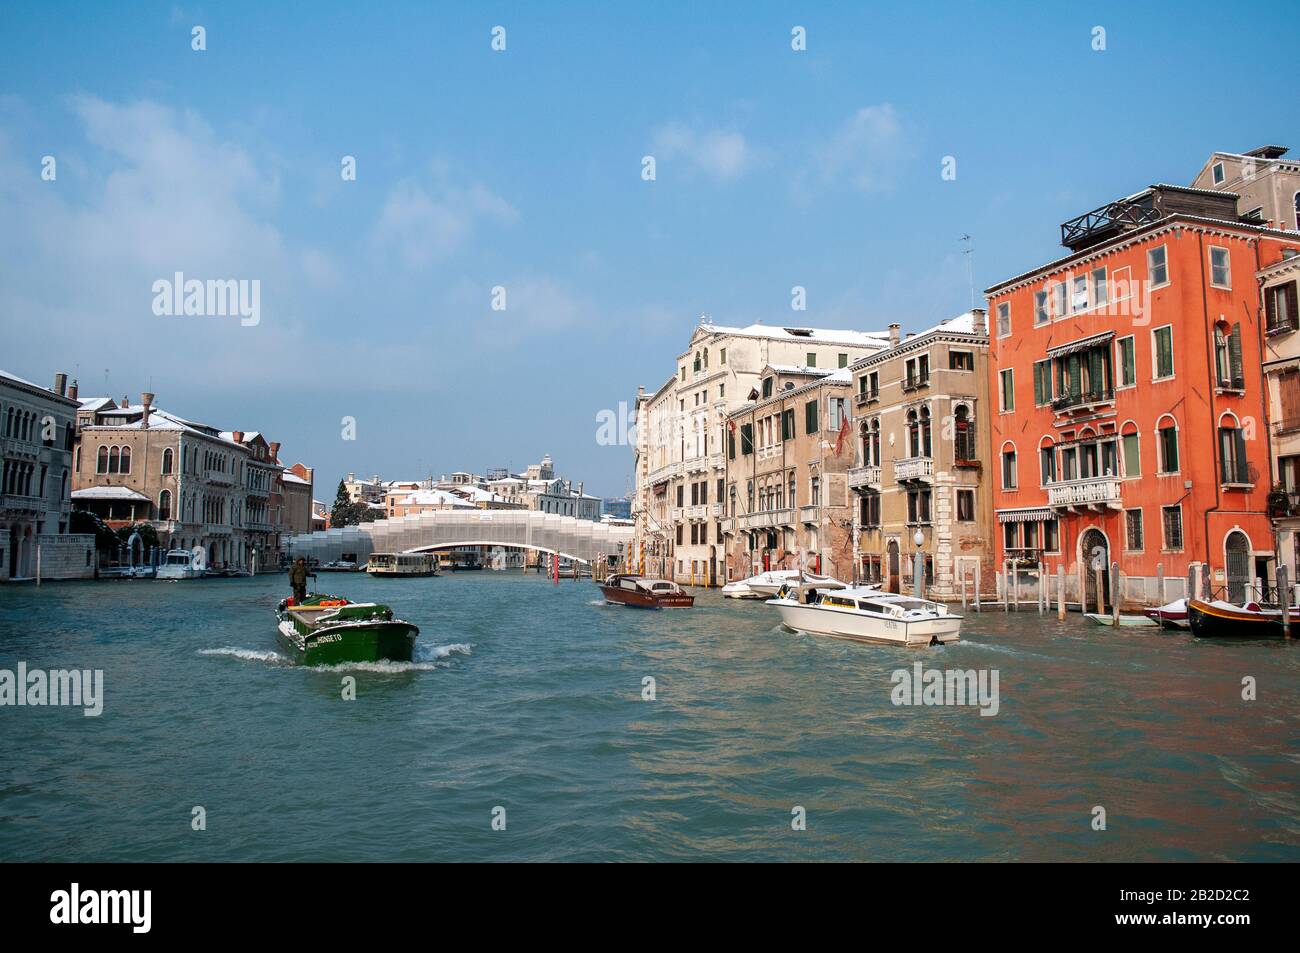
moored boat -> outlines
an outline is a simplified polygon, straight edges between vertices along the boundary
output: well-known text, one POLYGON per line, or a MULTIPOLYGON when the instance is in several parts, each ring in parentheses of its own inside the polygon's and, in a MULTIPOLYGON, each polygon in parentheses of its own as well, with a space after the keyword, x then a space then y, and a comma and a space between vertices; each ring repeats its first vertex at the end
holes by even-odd
POLYGON ((202 548, 196 547, 193 551, 182 549, 168 551, 155 573, 155 578, 162 580, 178 580, 203 578, 206 570, 206 560, 202 548))
POLYGON ((308 665, 329 665, 350 662, 411 661, 419 629, 415 625, 395 618, 389 606, 375 603, 355 603, 343 598, 317 593, 300 603, 291 598, 281 601, 277 611, 279 641, 297 662, 308 665))
POLYGON ((821 589, 845 589, 847 584, 828 576, 814 574, 796 570, 769 570, 745 581, 754 598, 770 599, 776 596, 784 585, 797 582, 801 577, 807 585, 811 585, 821 589))
POLYGON ((1143 614, 1167 629, 1189 629, 1187 599, 1179 599, 1158 607, 1147 608, 1143 610, 1143 614))
POLYGON ((686 593, 676 584, 667 580, 648 578, 632 574, 616 574, 607 578, 601 589, 607 603, 646 608, 684 608, 693 606, 694 597, 686 593))
POLYGON ((854 641, 916 646, 943 644, 958 641, 962 617, 950 613, 943 604, 908 596, 883 592, 876 588, 850 587, 830 592, 817 592, 807 588, 787 587, 782 594, 766 602, 777 609, 785 626, 795 630, 854 641))
POLYGON ((1292 637, 1300 636, 1300 608, 1293 608, 1290 612, 1289 624, 1284 624, 1282 611, 1278 609, 1263 609, 1254 604, 1242 608, 1223 601, 1207 602, 1193 598, 1187 602, 1188 621, 1193 634, 1199 638, 1262 638, 1285 637, 1289 632, 1292 637))
POLYGON ((354 560, 338 559, 323 564, 318 567, 318 572, 349 572, 358 571, 359 567, 354 560))
POLYGON ((438 565, 436 557, 429 553, 375 553, 370 556, 366 566, 366 572, 372 576, 383 577, 408 577, 413 578, 438 576, 438 565))

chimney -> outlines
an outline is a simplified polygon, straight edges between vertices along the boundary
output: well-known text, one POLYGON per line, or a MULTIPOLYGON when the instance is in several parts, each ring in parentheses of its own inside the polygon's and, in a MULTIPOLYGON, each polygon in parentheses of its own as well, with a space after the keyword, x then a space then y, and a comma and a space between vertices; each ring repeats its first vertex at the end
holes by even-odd
POLYGON ((149 425, 149 418, 151 410, 151 406, 155 396, 152 392, 143 392, 141 395, 141 402, 143 409, 142 420, 141 425, 142 429, 148 429, 149 425))
POLYGON ((987 333, 986 309, 975 308, 971 310, 972 318, 972 330, 974 334, 981 335, 987 333))
POLYGON ((73 400, 78 400, 78 384, 75 378, 69 387, 67 396, 73 400))
POLYGON ((56 373, 54 380, 54 391, 58 396, 66 396, 66 389, 67 377, 65 373, 56 373))
POLYGON ((276 463, 279 463, 278 456, 278 452, 281 444, 278 442, 269 442, 269 452, 271 460, 276 463))
POLYGON ((900 343, 900 335, 901 325, 897 323, 893 323, 888 326, 889 334, 889 340, 891 347, 900 343))
POLYGON ((234 442, 238 444, 242 444, 244 439, 244 432, 240 431, 233 431, 232 435, 234 442))

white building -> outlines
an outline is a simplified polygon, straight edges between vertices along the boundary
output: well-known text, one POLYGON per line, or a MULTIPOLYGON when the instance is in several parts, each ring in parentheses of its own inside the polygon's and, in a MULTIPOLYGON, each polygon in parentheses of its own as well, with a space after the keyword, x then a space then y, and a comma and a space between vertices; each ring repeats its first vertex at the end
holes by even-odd
POLYGON ((754 324, 744 327, 718 326, 705 318, 694 330, 687 349, 678 356, 673 376, 653 394, 637 393, 638 428, 632 517, 637 527, 634 551, 639 567, 683 581, 717 586, 723 583, 722 507, 725 478, 726 417, 730 412, 759 397, 760 375, 765 367, 782 365, 835 371, 890 345, 891 332, 868 332, 754 324))

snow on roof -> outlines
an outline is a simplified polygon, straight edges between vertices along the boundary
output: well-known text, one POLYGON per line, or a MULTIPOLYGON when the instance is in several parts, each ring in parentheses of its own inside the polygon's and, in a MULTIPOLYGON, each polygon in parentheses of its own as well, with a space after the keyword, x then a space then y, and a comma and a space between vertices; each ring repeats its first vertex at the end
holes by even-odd
POLYGON ((32 387, 38 387, 38 385, 5 371, 0 370, 0 376, 24 385, 32 387))
POLYGON ((475 508, 473 504, 447 491, 434 489, 435 490, 419 490, 410 492, 401 502, 405 505, 441 505, 450 507, 475 508))
POLYGON ((310 485, 308 481, 300 477, 296 474, 287 470, 282 473, 282 482, 306 485, 310 485))
POLYGON ((119 501, 126 500, 130 501, 149 502, 148 497, 125 486, 99 486, 85 488, 73 491, 70 496, 74 500, 104 500, 119 501))
POLYGON ((816 343, 832 343, 874 347, 884 347, 888 345, 888 331, 859 331, 840 329, 827 329, 792 326, 772 326, 756 323, 742 328, 716 325, 706 322, 700 325, 700 329, 710 333, 738 335, 788 341, 810 341, 816 343))
POLYGON ((779 373, 818 376, 826 376, 832 372, 828 369, 804 366, 800 365, 788 365, 768 364, 769 368, 779 373))
POLYGON ((100 409, 112 401, 112 398, 106 397, 96 397, 92 398, 85 398, 79 400, 81 410, 94 411, 100 409))
MULTIPOLYGON (((955 317, 942 321, 938 324, 919 333, 917 337, 933 332, 942 331, 949 333, 961 333, 965 334, 988 333, 985 331, 976 332, 975 328, 976 312, 968 311, 955 317)), ((985 316, 981 313, 981 322, 985 316)))

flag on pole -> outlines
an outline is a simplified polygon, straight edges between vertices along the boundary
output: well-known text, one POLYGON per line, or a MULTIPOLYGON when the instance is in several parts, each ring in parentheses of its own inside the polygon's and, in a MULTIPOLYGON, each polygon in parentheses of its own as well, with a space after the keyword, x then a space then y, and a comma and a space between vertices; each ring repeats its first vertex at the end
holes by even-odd
POLYGON ((835 456, 840 457, 843 445, 850 432, 850 421, 847 412, 841 410, 842 420, 840 429, 835 448, 835 456))

